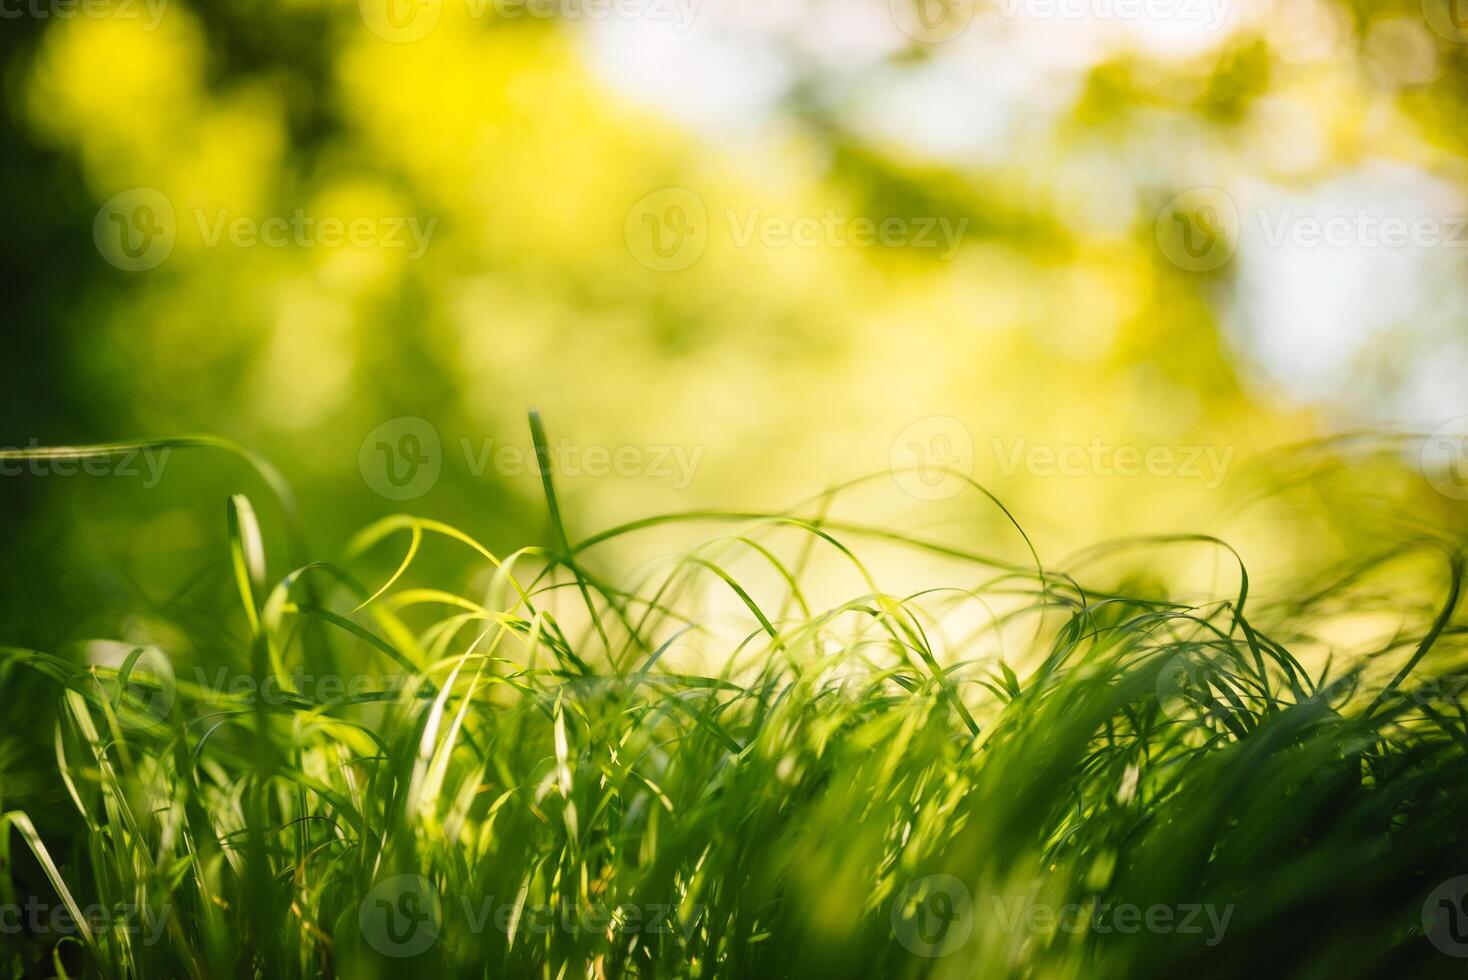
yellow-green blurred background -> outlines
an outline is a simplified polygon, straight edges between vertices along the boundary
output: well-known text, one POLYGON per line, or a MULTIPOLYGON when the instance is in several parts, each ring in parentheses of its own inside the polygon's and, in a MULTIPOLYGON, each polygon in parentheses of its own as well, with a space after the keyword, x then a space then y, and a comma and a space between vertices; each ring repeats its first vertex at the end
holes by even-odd
MULTIPOLYGON (((1468 411, 1465 233, 1453 222, 1468 211, 1468 13, 1449 1, 1363 3, 1305 0, 613 0, 524 4, 513 0, 7 1, 4 12, 4 248, 9 275, 0 443, 23 447, 209 431, 247 444, 275 462, 298 490, 313 549, 329 557, 357 526, 401 508, 446 519, 502 548, 546 539, 537 478, 500 448, 529 452, 525 409, 538 406, 568 457, 559 481, 573 534, 666 509, 780 509, 852 477, 917 465, 860 491, 863 518, 1010 553, 991 511, 941 478, 956 469, 995 490, 1049 555, 1129 533, 1217 529, 1259 452, 1343 429, 1389 426, 1427 432, 1468 411), (1426 221, 1441 234, 1394 245, 1364 240, 1358 216, 1426 221), (1352 219, 1344 243, 1310 244, 1298 220, 1352 219), (389 463, 413 483, 412 453, 434 455, 418 484, 383 483, 389 463), (1142 461, 1139 476, 1115 471, 1123 448, 1142 461)), ((0 480, 8 590, 0 617, 6 640, 47 646, 85 629, 98 608, 183 602, 223 573, 223 495, 247 491, 279 528, 263 486, 229 456, 175 453, 159 477, 23 472, 0 480)), ((1413 507, 1450 507, 1405 453, 1389 489, 1413 507)))

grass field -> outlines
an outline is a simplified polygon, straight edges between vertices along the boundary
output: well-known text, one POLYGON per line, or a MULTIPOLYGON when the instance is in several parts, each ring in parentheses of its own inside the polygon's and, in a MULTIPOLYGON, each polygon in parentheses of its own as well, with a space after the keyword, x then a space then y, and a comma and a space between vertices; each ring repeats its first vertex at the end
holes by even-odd
POLYGON ((1094 561, 1009 563, 932 540, 826 518, 828 498, 788 514, 670 514, 569 541, 546 473, 551 543, 497 556, 457 528, 402 515, 366 528, 337 563, 268 555, 249 499, 233 497, 221 519, 241 616, 176 620, 192 655, 93 638, 76 650, 3 649, 0 771, 31 776, 0 784, 0 949, 10 974, 127 977, 829 977, 1450 976, 1468 955, 1468 756, 1463 628, 1456 614, 1464 563, 1451 536, 1423 534, 1300 579, 1292 593, 1258 596, 1228 545, 1202 537, 1128 543, 1128 562, 1145 569, 1149 552, 1188 548, 1215 555, 1224 571, 1216 595, 1183 594, 1150 574, 1105 572, 1094 561), (598 573, 598 549, 673 525, 699 529, 704 545, 619 581, 598 573), (947 577, 920 591, 890 594, 864 553, 897 549, 940 564, 947 577), (455 553, 483 572, 473 589, 421 581, 417 563, 428 551, 455 553), (1394 624, 1364 646, 1323 639, 1340 620, 1376 616, 1394 624), (823 601, 833 561, 859 586, 838 603, 823 601))

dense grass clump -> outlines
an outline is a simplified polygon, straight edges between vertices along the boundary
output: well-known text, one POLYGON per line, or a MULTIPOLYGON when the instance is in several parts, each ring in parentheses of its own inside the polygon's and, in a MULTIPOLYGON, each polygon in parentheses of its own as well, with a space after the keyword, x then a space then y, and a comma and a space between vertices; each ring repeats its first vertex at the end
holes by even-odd
POLYGON ((196 625, 188 663, 153 645, 91 640, 79 651, 4 650, 0 692, 58 703, 54 731, 0 726, 0 755, 42 755, 53 792, 44 809, 12 809, 45 789, 2 786, 0 960, 10 973, 107 976, 824 977, 1446 976, 1461 971, 1468 938, 1461 875, 1468 875, 1468 712, 1457 680, 1467 666, 1457 608, 1462 562, 1454 543, 1422 537, 1261 602, 1226 546, 1203 538, 1151 544, 1214 551, 1233 564, 1220 595, 1178 597, 1150 579, 1008 563, 938 543, 825 519, 825 508, 780 515, 676 514, 614 529, 577 544, 566 539, 547 472, 554 544, 497 556, 457 528, 396 516, 363 530, 341 563, 307 562, 268 582, 261 533, 247 499, 230 500, 227 525, 242 621, 196 625), (621 584, 596 574, 598 546, 678 523, 721 528, 710 542, 621 584), (937 588, 890 595, 860 558, 865 543, 941 560, 950 578, 937 588), (484 573, 470 590, 416 582, 416 561, 427 548, 457 549, 484 573), (1394 625, 1355 646, 1321 638, 1328 625, 1378 616, 1394 625), (838 565, 859 585, 844 602, 817 600, 838 565), (393 565, 369 587, 358 580, 394 547, 393 565))

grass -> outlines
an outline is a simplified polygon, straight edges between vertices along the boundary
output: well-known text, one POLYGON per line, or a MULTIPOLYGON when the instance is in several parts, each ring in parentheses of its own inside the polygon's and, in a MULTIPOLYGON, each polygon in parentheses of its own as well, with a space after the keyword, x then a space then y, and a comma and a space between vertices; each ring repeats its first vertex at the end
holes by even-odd
MULTIPOLYGON (((496 556, 458 528, 401 515, 362 530, 340 563, 304 561, 272 581, 251 502, 232 497, 225 520, 239 618, 184 622, 191 662, 129 643, 87 648, 111 657, 4 648, 0 684, 8 705, 55 704, 54 725, 0 722, 0 774, 32 760, 35 785, 0 782, 0 961, 14 975, 138 977, 456 976, 491 977, 1164 977, 1457 975, 1468 946, 1456 876, 1468 873, 1468 740, 1458 542, 1424 534, 1262 601, 1227 546, 1203 537, 1142 543, 1215 552, 1233 564, 1219 595, 1173 595, 1153 577, 996 560, 946 544, 827 519, 829 498, 787 515, 667 514, 574 541, 563 528, 550 471, 543 473, 553 544, 496 556), (599 573, 598 548, 672 525, 709 529, 704 545, 621 582, 599 573), (860 555, 880 547, 940 561, 948 580, 920 592, 888 594, 860 555), (455 589, 417 580, 422 554, 453 549, 484 574, 455 589), (1350 651, 1321 637, 1332 622, 1375 614, 1394 620, 1382 638, 1350 651), (857 582, 846 601, 823 601, 832 581, 857 582)), ((252 458, 288 506, 284 481, 252 458)), ((48 451, 103 455, 116 446, 48 451)))

